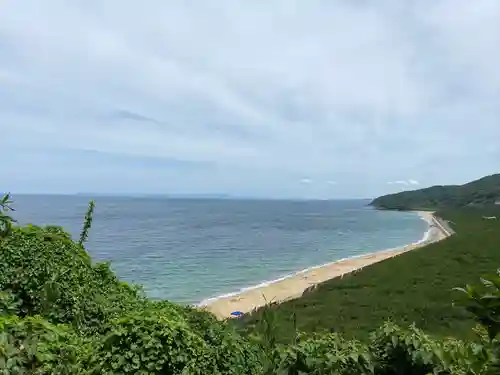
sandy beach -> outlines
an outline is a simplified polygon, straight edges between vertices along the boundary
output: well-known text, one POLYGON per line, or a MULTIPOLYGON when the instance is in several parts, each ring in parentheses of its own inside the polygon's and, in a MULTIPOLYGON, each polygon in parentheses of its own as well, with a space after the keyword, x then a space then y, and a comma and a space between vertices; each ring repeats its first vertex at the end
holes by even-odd
POLYGON ((202 307, 213 313, 220 318, 228 318, 233 311, 249 312, 270 302, 281 302, 300 297, 308 289, 328 280, 354 272, 370 265, 443 239, 450 235, 440 224, 438 220, 434 217, 432 212, 417 212, 420 216, 428 222, 429 228, 426 237, 422 241, 395 249, 381 251, 341 260, 300 272, 292 276, 258 288, 247 290, 239 294, 214 300, 202 307))

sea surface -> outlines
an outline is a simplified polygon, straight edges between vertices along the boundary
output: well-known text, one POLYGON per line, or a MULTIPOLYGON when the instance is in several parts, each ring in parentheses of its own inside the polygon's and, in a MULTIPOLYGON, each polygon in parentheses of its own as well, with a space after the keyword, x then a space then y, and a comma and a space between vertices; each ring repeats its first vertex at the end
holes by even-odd
MULTIPOLYGON (((187 303, 198 303, 204 300, 234 292, 282 277, 310 267, 357 255, 400 246, 419 241, 427 231, 427 225, 416 213, 379 211, 370 208, 367 200, 339 201, 284 201, 262 200, 95 197, 96 205, 93 224, 86 247, 93 259, 109 261, 120 278, 130 282, 142 284, 149 297, 187 303)), ((80 232, 90 196, 40 196, 14 195, 15 218, 20 222, 40 225, 55 224, 65 227, 77 239, 80 232)))

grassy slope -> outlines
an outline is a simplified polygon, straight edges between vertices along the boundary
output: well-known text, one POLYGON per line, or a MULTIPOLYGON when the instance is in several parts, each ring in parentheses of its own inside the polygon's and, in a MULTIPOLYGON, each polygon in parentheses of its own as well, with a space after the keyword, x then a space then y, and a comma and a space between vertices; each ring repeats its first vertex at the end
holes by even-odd
MULTIPOLYGON (((453 222, 453 227, 458 234, 441 242, 368 267, 356 274, 324 283, 315 290, 298 299, 275 306, 277 322, 277 335, 282 342, 290 341, 294 332, 292 315, 295 311, 298 330, 308 332, 333 328, 349 337, 364 338, 371 331, 378 327, 387 319, 403 325, 415 322, 419 328, 438 335, 447 335, 465 338, 470 337, 473 323, 463 309, 452 307, 453 298, 458 296, 457 292, 452 292, 452 288, 469 283, 476 283, 478 276, 494 272, 500 265, 500 221, 481 221, 481 215, 493 213, 470 209, 469 210, 441 212, 441 216, 453 222)), ((245 317, 242 322, 246 329, 251 328, 262 311, 257 311, 251 316, 245 317)), ((500 209, 492 208, 496 214, 500 214, 500 209)))

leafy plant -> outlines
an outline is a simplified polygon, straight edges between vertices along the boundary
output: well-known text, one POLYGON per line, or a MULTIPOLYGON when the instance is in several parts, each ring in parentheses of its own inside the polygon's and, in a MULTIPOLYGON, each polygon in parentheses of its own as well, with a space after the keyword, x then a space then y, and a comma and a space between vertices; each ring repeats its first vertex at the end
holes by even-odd
POLYGON ((22 319, 15 317, 0 317, 0 374, 46 374, 51 373, 64 375, 68 374, 86 374, 86 366, 91 349, 90 342, 74 334, 69 327, 58 325, 53 325, 40 317, 29 317, 22 319))
POLYGON ((478 286, 474 286, 468 285, 464 288, 454 288, 454 290, 460 291, 467 297, 467 301, 465 304, 466 309, 473 314, 475 318, 480 324, 486 328, 490 340, 493 341, 499 336, 500 332, 500 269, 498 269, 496 275, 484 277, 480 279, 482 285, 478 286))
POLYGON ((0 237, 6 237, 10 232, 12 227, 12 223, 16 222, 8 213, 15 210, 10 205, 14 202, 10 198, 10 194, 6 194, 0 201, 0 237))
POLYGON ((93 358, 95 373, 104 374, 120 373, 125 374, 180 374, 189 369, 189 373, 204 373, 203 369, 209 370, 214 364, 208 347, 201 338, 192 332, 184 321, 175 317, 169 310, 151 310, 142 310, 140 313, 133 312, 110 322, 104 329, 100 345, 93 358))
POLYGON ((83 246, 86 241, 88 237, 88 234, 91 228, 92 224, 94 208, 95 208, 95 204, 94 200, 91 200, 88 205, 88 209, 85 216, 84 223, 80 236, 78 244, 83 247, 83 246))
POLYGON ((21 303, 22 302, 15 298, 15 297, 11 292, 7 291, 0 291, 0 316, 14 315, 18 315, 19 309, 21 303))
POLYGON ((477 285, 467 285, 463 288, 453 288, 462 293, 466 300, 461 302, 465 307, 474 317, 482 329, 477 331, 486 348, 487 361, 491 364, 491 368, 493 368, 500 373, 500 269, 498 269, 496 275, 486 276, 480 279, 481 284, 477 285), (486 334, 481 335, 482 331, 486 334))
POLYGON ((368 347, 355 340, 348 341, 344 339, 339 335, 335 333, 330 333, 326 334, 316 334, 309 337, 305 336, 300 336, 296 345, 285 347, 282 352, 280 361, 277 373, 290 375, 309 374, 324 374, 357 375, 374 374, 374 360, 368 347))
POLYGON ((53 323, 74 324, 83 329, 97 330, 103 322, 116 317, 126 308, 143 302, 137 290, 119 281, 106 264, 92 264, 88 255, 79 245, 71 241, 69 234, 56 227, 45 228, 29 226, 22 228, 14 228, 9 236, 0 242, 0 290, 9 291, 19 306, 20 317, 42 314, 53 323))

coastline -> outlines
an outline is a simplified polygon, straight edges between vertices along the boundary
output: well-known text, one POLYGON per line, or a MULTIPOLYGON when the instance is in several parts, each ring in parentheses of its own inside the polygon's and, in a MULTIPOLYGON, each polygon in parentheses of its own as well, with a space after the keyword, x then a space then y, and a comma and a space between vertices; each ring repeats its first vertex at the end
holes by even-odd
POLYGON ((443 239, 451 235, 442 226, 440 222, 434 217, 433 212, 425 211, 414 211, 428 223, 428 229, 420 241, 392 249, 388 249, 366 254, 359 255, 308 268, 275 280, 244 289, 238 292, 202 301, 198 306, 211 312, 222 319, 231 317, 231 312, 238 311, 246 313, 272 302, 279 303, 302 296, 304 292, 313 288, 317 285, 331 279, 355 272, 367 266, 443 239))

